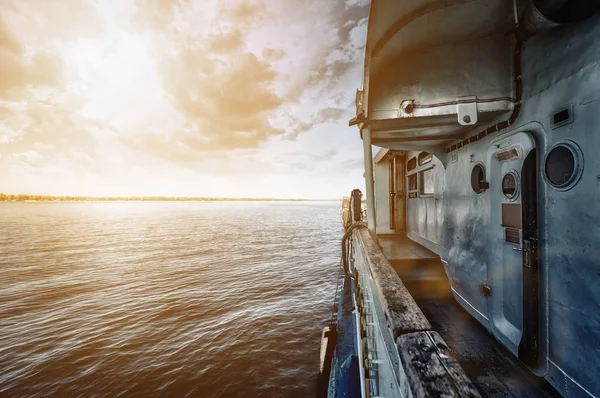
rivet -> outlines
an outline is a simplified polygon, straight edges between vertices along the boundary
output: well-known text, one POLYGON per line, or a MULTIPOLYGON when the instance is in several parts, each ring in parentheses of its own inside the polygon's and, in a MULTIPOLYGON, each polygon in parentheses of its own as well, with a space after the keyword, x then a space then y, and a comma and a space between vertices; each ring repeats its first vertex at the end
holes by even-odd
POLYGON ((409 101, 403 101, 401 105, 402 110, 406 113, 409 114, 411 114, 414 110, 414 102, 411 100, 407 100, 409 101))

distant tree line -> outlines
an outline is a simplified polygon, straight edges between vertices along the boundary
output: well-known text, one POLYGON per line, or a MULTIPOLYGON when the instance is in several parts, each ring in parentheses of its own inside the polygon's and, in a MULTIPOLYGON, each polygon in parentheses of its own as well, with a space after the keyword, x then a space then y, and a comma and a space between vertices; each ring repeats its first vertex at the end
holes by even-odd
POLYGON ((63 201, 67 202, 78 201, 308 201, 305 199, 282 199, 260 198, 226 198, 204 197, 179 197, 157 196, 131 197, 99 197, 77 196, 64 196, 42 195, 16 194, 8 194, 0 193, 0 202, 13 201, 21 202, 24 201, 63 201))

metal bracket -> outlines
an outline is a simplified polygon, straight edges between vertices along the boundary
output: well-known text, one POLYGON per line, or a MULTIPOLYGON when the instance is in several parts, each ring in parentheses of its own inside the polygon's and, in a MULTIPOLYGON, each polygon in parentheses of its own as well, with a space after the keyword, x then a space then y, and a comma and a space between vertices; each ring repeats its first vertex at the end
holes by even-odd
POLYGON ((491 294, 491 288, 490 286, 486 284, 482 284, 482 294, 485 296, 490 296, 491 294))
POLYGON ((356 114, 357 113, 358 114, 363 112, 363 105, 364 95, 364 91, 362 90, 357 89, 355 97, 356 114))
POLYGON ((409 115, 413 113, 415 108, 414 100, 405 100, 401 102, 400 108, 403 115, 409 115))
POLYGON ((473 96, 469 96, 465 97, 457 97, 457 111, 458 123, 461 125, 474 125, 478 122, 477 107, 477 97, 473 96))

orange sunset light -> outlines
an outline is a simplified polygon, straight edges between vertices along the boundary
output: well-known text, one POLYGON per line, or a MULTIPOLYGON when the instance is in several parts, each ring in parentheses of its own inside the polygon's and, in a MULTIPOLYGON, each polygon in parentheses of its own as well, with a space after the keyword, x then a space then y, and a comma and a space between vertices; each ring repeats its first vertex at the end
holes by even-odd
POLYGON ((342 7, 314 2, 271 1, 259 2, 227 1, 97 1, 71 0, 58 2, 2 0, 0 20, 0 193, 99 196, 186 196, 312 198, 336 198, 362 184, 361 142, 347 124, 354 112, 354 91, 361 74, 367 10, 359 1, 349 1, 342 7))

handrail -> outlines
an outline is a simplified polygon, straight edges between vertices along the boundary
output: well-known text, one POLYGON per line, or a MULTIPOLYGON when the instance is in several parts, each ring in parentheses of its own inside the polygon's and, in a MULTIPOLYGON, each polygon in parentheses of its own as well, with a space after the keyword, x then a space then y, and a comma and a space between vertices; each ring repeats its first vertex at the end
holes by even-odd
MULTIPOLYGON (((396 359, 389 362, 389 366, 393 366, 400 385, 410 389, 410 394, 414 397, 446 396, 476 397, 480 396, 458 362, 454 359, 442 337, 434 330, 369 232, 367 228, 354 228, 351 233, 353 239, 354 261, 354 277, 358 286, 357 294, 368 291, 377 299, 370 298, 368 302, 362 296, 357 298, 358 312, 363 316, 371 311, 366 306, 380 305, 379 309, 375 308, 375 312, 382 310, 385 315, 382 319, 392 338, 387 345, 388 350, 394 350, 393 354, 396 359), (369 286, 363 286, 366 279, 369 286)), ((372 367, 368 356, 361 359, 366 371, 372 367)), ((405 392, 398 391, 400 396, 405 392)), ((374 347, 367 347, 369 351, 374 347)))
POLYGON ((342 266, 345 275, 353 279, 355 279, 354 273, 350 272, 347 255, 348 249, 348 239, 352 236, 353 232, 356 228, 368 228, 367 224, 361 221, 357 221, 359 222, 355 222, 347 228, 343 236, 341 245, 342 253, 342 266))

